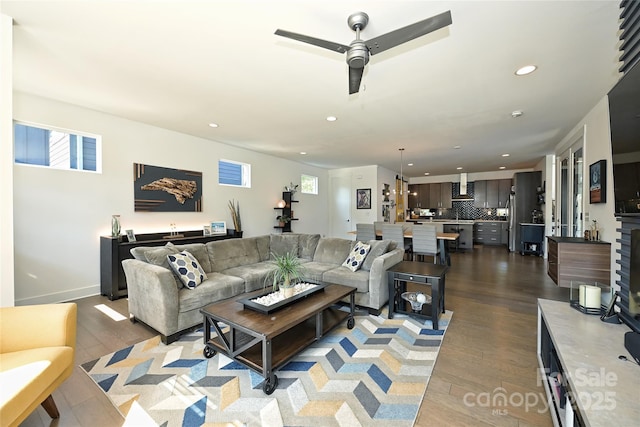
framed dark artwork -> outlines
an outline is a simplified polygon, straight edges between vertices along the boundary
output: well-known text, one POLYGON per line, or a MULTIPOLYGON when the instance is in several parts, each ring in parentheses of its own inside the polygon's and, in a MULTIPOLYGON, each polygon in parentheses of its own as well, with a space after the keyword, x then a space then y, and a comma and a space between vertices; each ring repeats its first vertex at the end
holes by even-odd
POLYGON ((606 160, 600 160, 590 165, 589 170, 589 199, 591 204, 598 203, 606 203, 606 160))
POLYGON ((134 204, 136 212, 202 212, 202 172, 198 172, 160 167, 134 163, 134 204))
POLYGON ((356 209, 371 209, 371 188, 367 189, 356 189, 356 209))

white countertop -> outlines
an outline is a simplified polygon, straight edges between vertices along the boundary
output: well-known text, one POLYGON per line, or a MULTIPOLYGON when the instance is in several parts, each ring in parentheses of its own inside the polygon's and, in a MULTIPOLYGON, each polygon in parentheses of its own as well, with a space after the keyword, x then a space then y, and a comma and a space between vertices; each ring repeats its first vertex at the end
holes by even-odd
POLYGON ((543 226, 544 228, 545 224, 543 223, 519 223, 519 225, 532 226, 543 226))
POLYGON ((600 321, 599 316, 584 314, 573 308, 566 302, 538 299, 538 304, 561 363, 566 373, 572 390, 580 397, 577 402, 587 426, 637 426, 640 421, 640 367, 632 359, 624 347, 624 334, 630 330, 625 324, 611 324, 600 321), (629 360, 619 360, 618 355, 625 355, 629 360))

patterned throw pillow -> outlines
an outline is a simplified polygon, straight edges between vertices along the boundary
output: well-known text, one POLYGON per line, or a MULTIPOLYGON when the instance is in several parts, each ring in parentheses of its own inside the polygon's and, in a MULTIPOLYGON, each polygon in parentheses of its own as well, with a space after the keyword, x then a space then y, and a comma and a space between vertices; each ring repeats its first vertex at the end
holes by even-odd
POLYGON ((362 242, 358 241, 352 250, 347 258, 342 265, 348 268, 354 272, 358 270, 362 265, 371 247, 370 245, 362 242))
POLYGON ((187 251, 184 251, 179 253, 167 255, 167 260, 171 268, 180 279, 187 289, 193 289, 199 285, 203 281, 207 279, 207 276, 195 257, 187 251))

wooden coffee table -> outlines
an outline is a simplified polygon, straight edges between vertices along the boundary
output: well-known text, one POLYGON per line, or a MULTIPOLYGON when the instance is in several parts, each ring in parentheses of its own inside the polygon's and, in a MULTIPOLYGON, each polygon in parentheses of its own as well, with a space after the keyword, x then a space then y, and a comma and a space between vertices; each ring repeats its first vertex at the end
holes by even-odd
POLYGON ((341 285, 329 284, 324 289, 270 314, 264 314, 244 307, 240 300, 263 294, 262 290, 248 294, 244 294, 216 303, 209 305, 202 309, 204 329, 204 356, 210 358, 219 352, 262 375, 265 379, 263 386, 264 393, 269 395, 277 388, 278 380, 273 371, 282 366, 302 350, 317 340, 346 319, 348 328, 352 329, 355 323, 354 316, 355 303, 354 298, 355 288, 341 285), (350 312, 339 310, 335 304, 350 295, 350 312), (217 332, 212 336, 211 327, 217 332))

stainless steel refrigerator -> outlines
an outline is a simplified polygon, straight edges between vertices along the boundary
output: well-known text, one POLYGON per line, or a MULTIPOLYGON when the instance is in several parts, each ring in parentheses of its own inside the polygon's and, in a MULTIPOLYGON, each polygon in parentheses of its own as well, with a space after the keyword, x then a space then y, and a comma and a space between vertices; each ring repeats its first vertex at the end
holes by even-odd
POLYGON ((508 212, 509 230, 509 251, 518 253, 521 249, 521 236, 520 223, 532 223, 532 211, 539 208, 537 197, 537 188, 541 186, 541 171, 523 172, 514 174, 513 180, 512 191, 509 200, 508 212))

